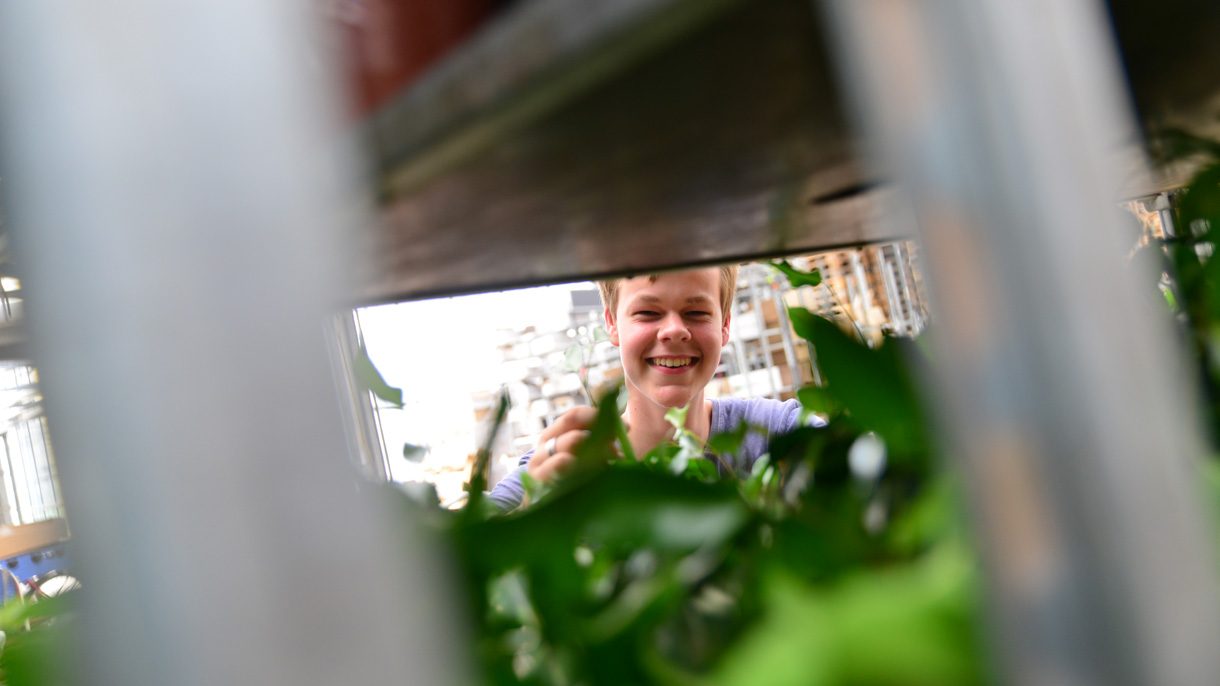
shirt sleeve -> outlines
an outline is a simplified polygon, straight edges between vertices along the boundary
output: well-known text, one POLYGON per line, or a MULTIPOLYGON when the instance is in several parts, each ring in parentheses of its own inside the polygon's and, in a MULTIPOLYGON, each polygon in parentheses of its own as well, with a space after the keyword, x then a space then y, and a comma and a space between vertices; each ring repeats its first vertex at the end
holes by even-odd
POLYGON ((496 484, 487 496, 503 513, 516 508, 521 504, 524 498, 524 489, 521 479, 528 463, 533 454, 532 450, 524 454, 519 460, 518 467, 508 474, 496 484))
POLYGON ((802 407, 797 399, 789 399, 778 404, 769 417, 768 427, 772 436, 788 433, 803 426, 818 428, 826 426, 827 422, 816 415, 810 414, 802 421, 801 417, 802 407))

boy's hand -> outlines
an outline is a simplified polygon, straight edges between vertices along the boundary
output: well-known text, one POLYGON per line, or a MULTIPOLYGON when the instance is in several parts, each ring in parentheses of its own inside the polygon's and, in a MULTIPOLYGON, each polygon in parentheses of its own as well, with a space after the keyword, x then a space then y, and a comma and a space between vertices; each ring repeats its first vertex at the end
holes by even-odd
POLYGON ((527 466, 527 471, 532 478, 541 483, 547 483, 570 468, 575 459, 574 451, 590 434, 589 428, 593 424, 597 414, 597 408, 582 406, 567 411, 541 433, 533 455, 527 466))

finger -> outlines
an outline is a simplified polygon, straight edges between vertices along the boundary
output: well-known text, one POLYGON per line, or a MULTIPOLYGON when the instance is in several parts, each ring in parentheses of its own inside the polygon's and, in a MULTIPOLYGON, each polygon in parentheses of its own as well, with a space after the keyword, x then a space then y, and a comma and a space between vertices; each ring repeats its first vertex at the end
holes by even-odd
POLYGON ((573 430, 565 433, 556 440, 557 453, 575 453, 580 446, 592 433, 587 430, 573 430))
POLYGON ((544 461, 554 454, 566 452, 574 452, 587 438, 591 433, 586 430, 573 430, 560 433, 553 427, 542 433, 531 460, 536 459, 544 461))
POLYGON ((554 421, 548 431, 553 430, 552 435, 560 435, 569 431, 580 430, 586 430, 592 427, 597 415, 596 407, 580 406, 569 410, 554 421))
POLYGON ((544 449, 540 446, 534 453, 527 464, 527 472, 533 478, 538 479, 538 471, 551 455, 547 454, 544 449))
POLYGON ((543 483, 550 481, 569 470, 575 460, 575 456, 570 453, 559 453, 544 462, 540 466, 532 476, 537 480, 543 483))
POLYGON ((527 466, 528 473, 535 479, 542 479, 547 472, 542 470, 543 465, 551 461, 555 456, 567 454, 571 455, 590 434, 590 432, 582 430, 578 431, 570 431, 563 434, 542 440, 536 449, 527 466))

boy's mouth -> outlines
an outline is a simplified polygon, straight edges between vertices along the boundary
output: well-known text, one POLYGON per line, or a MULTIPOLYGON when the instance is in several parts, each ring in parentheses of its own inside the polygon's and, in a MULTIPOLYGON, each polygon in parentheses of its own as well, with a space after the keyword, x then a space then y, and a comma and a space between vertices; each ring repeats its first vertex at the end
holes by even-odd
POLYGON ((698 363, 700 358, 692 356, 666 356, 662 357, 655 357, 647 358, 647 362, 650 366, 667 368, 672 369, 679 369, 692 366, 698 363))

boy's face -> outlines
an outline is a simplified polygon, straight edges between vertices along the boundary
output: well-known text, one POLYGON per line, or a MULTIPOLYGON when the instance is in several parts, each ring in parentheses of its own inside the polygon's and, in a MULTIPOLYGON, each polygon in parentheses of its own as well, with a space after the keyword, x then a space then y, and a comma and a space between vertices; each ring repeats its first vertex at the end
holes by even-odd
POLYGON ((665 407, 682 407, 699 395, 711 379, 719 363, 721 350, 728 341, 729 317, 720 310, 720 269, 712 268, 662 274, 652 280, 646 276, 620 281, 616 312, 605 311, 606 323, 611 342, 620 348, 622 363, 630 392, 665 407))

